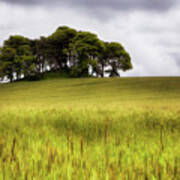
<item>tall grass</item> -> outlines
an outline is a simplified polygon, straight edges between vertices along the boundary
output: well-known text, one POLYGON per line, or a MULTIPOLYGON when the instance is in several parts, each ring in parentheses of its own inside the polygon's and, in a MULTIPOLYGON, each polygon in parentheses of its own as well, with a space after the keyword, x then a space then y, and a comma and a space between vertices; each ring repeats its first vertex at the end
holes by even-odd
POLYGON ((115 180, 124 179, 135 180, 139 179, 146 180, 156 179, 161 180, 180 179, 180 109, 179 78, 159 78, 142 79, 105 79, 101 80, 93 79, 86 79, 41 81, 37 83, 28 83, 24 82, 11 84, 0 86, 0 100, 1 104, 0 115, 0 179, 5 180, 21 179, 50 180, 54 179, 71 180, 115 180), (173 83, 174 87, 170 87, 173 83))

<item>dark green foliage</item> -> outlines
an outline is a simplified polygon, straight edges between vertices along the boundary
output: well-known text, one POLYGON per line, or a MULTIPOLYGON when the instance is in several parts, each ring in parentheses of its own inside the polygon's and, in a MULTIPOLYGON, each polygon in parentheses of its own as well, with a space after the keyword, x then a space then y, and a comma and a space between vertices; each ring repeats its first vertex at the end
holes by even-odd
POLYGON ((111 68, 112 69, 108 70, 110 73, 110 77, 119 76, 119 69, 123 70, 124 71, 131 69, 132 69, 131 59, 129 54, 128 54, 120 43, 113 42, 111 43, 107 43, 105 44, 106 58, 107 62, 111 68))
POLYGON ((89 32, 77 31, 73 29, 66 26, 63 26, 58 28, 53 34, 48 37, 41 36, 39 39, 31 40, 20 35, 10 36, 8 40, 5 41, 3 46, 0 50, 0 79, 8 78, 11 82, 15 80, 25 79, 26 80, 38 80, 44 78, 45 72, 54 72, 59 73, 59 77, 87 77, 91 76, 104 77, 105 74, 111 77, 115 76, 119 76, 119 69, 124 71, 132 69, 131 59, 128 53, 121 44, 116 42, 108 43, 104 42, 99 39, 97 35, 89 32))
POLYGON ((31 46, 31 41, 21 36, 10 36, 10 38, 4 42, 4 45, 1 50, 0 59, 0 65, 1 77, 7 77, 11 82, 14 80, 18 80, 22 78, 23 77, 28 79, 31 75, 32 76, 36 74, 36 59, 33 53, 31 46))
POLYGON ((78 32, 76 37, 74 38, 72 43, 71 44, 71 48, 72 54, 73 54, 75 59, 74 60, 76 64, 73 68, 73 72, 72 75, 74 75, 76 77, 88 77, 89 75, 89 68, 92 68, 92 73, 93 75, 93 70, 96 68, 98 63, 97 63, 103 48, 103 42, 98 39, 97 35, 87 32, 78 32))
POLYGON ((59 67, 59 69, 66 69, 64 70, 68 71, 68 62, 70 58, 69 46, 72 41, 72 40, 76 35, 76 30, 70 28, 65 26, 61 27, 59 27, 52 35, 47 38, 47 39, 49 43, 49 48, 48 46, 50 52, 49 53, 54 60, 55 60, 54 65, 59 67))
POLYGON ((15 61, 16 51, 12 48, 8 47, 4 47, 1 49, 0 58, 0 68, 1 76, 4 77, 2 76, 7 76, 8 80, 9 78, 12 83, 13 80, 13 74, 15 70, 15 66, 14 59, 15 61))

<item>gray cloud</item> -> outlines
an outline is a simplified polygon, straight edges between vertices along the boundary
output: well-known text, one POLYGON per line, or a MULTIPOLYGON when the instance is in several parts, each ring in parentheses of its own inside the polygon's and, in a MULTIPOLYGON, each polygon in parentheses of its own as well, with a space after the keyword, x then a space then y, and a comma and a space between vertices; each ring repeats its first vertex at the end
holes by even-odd
POLYGON ((112 9, 117 10, 143 9, 156 10, 166 10, 172 7, 178 3, 178 0, 65 0, 63 1, 55 0, 12 0, 0 0, 0 1, 12 4, 27 5, 40 5, 57 6, 57 4, 61 5, 74 6, 99 9, 104 8, 112 9))
POLYGON ((95 0, 66 0, 67 3, 60 2, 56 0, 26 0, 0 0, 0 17, 2 17, 0 23, 0 45, 11 35, 20 34, 30 38, 37 38, 42 35, 46 36, 52 33, 58 26, 65 25, 81 30, 91 31, 97 34, 102 40, 109 41, 116 41, 121 42, 126 49, 130 53, 134 67, 133 71, 122 72, 122 76, 174 76, 180 75, 180 46, 179 39, 180 25, 179 21, 180 17, 180 6, 175 6, 179 3, 175 0, 100 0, 96 2, 95 0))
POLYGON ((180 51, 179 53, 177 52, 173 53, 170 53, 170 57, 171 55, 175 60, 177 65, 180 66, 180 51))

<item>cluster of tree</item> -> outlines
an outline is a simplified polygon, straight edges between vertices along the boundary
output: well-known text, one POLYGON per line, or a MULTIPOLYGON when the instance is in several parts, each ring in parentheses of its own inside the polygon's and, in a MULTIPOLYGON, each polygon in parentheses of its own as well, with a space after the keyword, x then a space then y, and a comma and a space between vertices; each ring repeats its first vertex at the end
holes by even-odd
POLYGON ((38 79, 43 78, 44 73, 48 71, 58 72, 62 72, 66 73, 71 77, 86 77, 91 76, 104 77, 105 73, 112 77, 113 76, 119 76, 119 69, 124 71, 132 69, 131 59, 128 53, 120 43, 114 42, 104 42, 99 39, 95 34, 88 32, 80 31, 64 26, 58 28, 53 34, 47 37, 41 37, 38 39, 32 40, 19 35, 11 36, 4 43, 2 47, 0 47, 0 79, 7 78, 11 81, 18 80, 23 78, 29 80, 34 80, 38 79))

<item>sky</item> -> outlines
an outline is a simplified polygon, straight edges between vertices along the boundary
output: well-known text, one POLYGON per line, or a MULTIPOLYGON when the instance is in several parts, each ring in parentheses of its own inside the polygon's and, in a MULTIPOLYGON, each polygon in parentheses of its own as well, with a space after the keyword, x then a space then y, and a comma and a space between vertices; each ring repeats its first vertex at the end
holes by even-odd
POLYGON ((133 70, 125 72, 121 72, 121 76, 180 76, 180 0, 0 0, 0 46, 11 35, 19 34, 33 39, 42 36, 47 36, 51 34, 60 26, 66 25, 78 30, 89 31, 97 34, 99 38, 105 41, 113 41, 120 42, 131 55, 133 70))

